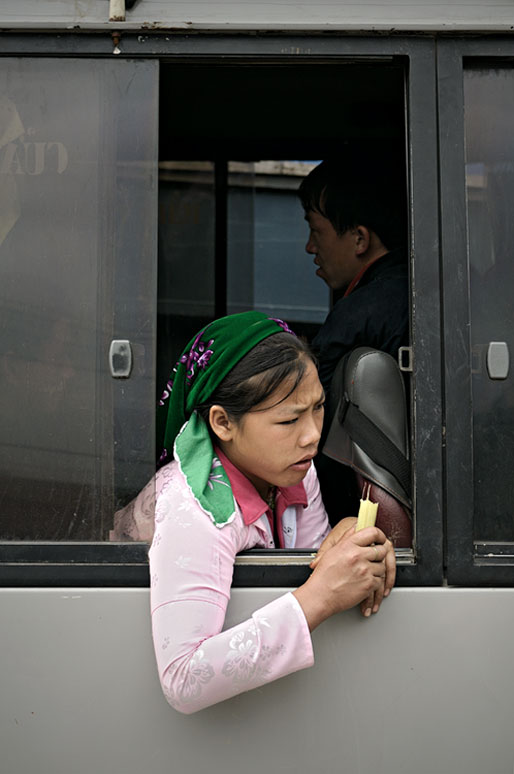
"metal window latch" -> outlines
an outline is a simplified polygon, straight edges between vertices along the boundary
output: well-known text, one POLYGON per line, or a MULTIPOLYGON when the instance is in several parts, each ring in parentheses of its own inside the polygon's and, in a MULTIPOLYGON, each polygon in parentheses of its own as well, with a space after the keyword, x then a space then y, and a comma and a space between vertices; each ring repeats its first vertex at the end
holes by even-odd
POLYGON ((111 376, 114 378, 129 378, 132 368, 132 348, 129 340, 112 340, 109 352, 109 363, 111 376))
POLYGON ((398 351, 398 362, 400 371, 404 372, 413 373, 413 350, 411 346, 401 346, 398 351))
POLYGON ((491 341, 488 345, 486 357, 487 372, 491 380, 503 380, 507 378, 510 366, 509 350, 506 342, 491 341))

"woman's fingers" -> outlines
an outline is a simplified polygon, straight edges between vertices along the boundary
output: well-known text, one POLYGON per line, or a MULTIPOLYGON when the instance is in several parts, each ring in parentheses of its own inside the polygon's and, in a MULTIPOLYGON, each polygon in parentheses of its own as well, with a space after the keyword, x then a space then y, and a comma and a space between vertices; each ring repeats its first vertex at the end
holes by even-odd
POLYGON ((385 534, 378 527, 367 527, 354 533, 353 540, 357 545, 364 546, 369 546, 374 544, 379 545, 383 545, 388 540, 385 534))
POLYGON ((374 550, 375 556, 370 559, 381 567, 375 574, 383 578, 383 582, 374 594, 370 595, 361 603, 360 608, 362 613, 365 617, 369 617, 373 613, 377 613, 384 598, 389 595, 394 585, 396 573, 396 561, 394 552, 394 548, 390 540, 386 540, 386 542, 380 546, 371 546, 374 550))
POLYGON ((380 545, 374 545, 370 546, 369 561, 376 562, 380 562, 384 561, 387 555, 388 550, 385 544, 380 545))
POLYGON ((373 610, 375 595, 371 593, 367 598, 360 603, 360 609, 363 616, 367 617, 371 616, 373 610))
MULTIPOLYGON (((316 588, 315 598, 323 609, 321 615, 316 609, 313 617, 314 624, 335 612, 346 609, 358 603, 362 613, 367 618, 378 611, 385 596, 388 596, 394 584, 396 568, 394 550, 391 543, 380 529, 372 527, 356 532, 352 526, 349 530, 339 531, 339 539, 333 542, 335 534, 331 534, 324 543, 323 549, 313 560, 310 566, 314 571, 307 585, 308 589, 316 588)), ((306 590, 299 589, 300 595, 306 590)))
POLYGON ((394 585, 396 576, 396 559, 393 544, 388 540, 388 550, 384 561, 386 572, 384 588, 384 597, 387 597, 390 593, 394 585))

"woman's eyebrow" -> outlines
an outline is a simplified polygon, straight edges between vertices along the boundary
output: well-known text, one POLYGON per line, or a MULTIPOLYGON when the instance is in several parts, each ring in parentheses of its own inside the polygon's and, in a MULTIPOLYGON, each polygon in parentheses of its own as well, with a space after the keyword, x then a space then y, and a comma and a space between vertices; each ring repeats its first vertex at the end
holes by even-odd
MULTIPOLYGON (((323 389, 318 399, 312 403, 306 404, 288 405, 282 404, 281 408, 284 410, 280 413, 287 413, 300 414, 308 410, 311 405, 315 405, 316 406, 325 401, 325 394, 323 389)), ((280 404, 276 407, 279 408, 280 404)))

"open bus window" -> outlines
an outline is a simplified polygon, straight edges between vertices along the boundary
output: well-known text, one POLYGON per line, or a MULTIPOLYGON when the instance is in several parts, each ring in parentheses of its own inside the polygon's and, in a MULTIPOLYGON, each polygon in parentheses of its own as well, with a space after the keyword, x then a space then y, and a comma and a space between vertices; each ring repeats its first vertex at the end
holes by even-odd
POLYGON ((159 173, 159 251, 157 317, 158 321, 158 340, 156 397, 160 397, 163 388, 184 346, 198 330, 215 316, 215 220, 216 206, 215 183, 215 165, 210 162, 197 163, 161 161, 159 173))
MULTIPOLYGON (((288 321, 296 332, 311 339, 329 311, 329 291, 323 282, 315 280, 311 261, 305 253, 306 229, 297 190, 302 179, 314 166, 313 162, 288 161, 230 162, 222 168, 227 171, 223 192, 227 224, 226 241, 222 247, 226 288, 223 313, 231 314, 254 309, 288 321)), ((215 176, 218 170, 214 162, 163 161, 160 165, 159 249, 159 290, 158 307, 159 323, 158 388, 165 383, 170 368, 191 336, 217 314, 215 273, 220 261, 216 261, 216 197, 215 176)))
POLYGON ((251 163, 230 161, 228 165, 228 244, 227 311, 233 313, 253 308, 289 322, 310 338, 324 320, 329 310, 329 290, 322 282, 314 282, 312 265, 305 252, 306 231, 297 190, 304 176, 317 164, 309 161, 263 161, 251 163))
MULTIPOLYGON (((308 233, 297 191, 301 181, 323 158, 350 155, 388 159, 392 170, 391 191, 406 186, 405 141, 404 69, 400 63, 378 66, 350 64, 285 67, 272 65, 203 67, 168 64, 161 67, 159 267, 157 394, 187 341, 211 318, 254 308, 284 320, 297 332, 311 341, 326 318, 334 299, 324 282, 316 277, 312 259, 305 251, 308 233)), ((397 206, 405 207, 403 196, 397 206)))

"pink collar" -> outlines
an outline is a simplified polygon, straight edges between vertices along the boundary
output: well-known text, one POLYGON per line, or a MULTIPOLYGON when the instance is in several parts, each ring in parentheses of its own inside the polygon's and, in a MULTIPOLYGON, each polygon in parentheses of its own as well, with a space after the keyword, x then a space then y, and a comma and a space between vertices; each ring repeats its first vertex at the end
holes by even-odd
MULTIPOLYGON (((244 474, 232 464, 219 448, 215 447, 215 452, 221 461, 229 479, 234 497, 241 510, 245 525, 249 526, 259 519, 265 512, 269 518, 272 514, 267 504, 260 496, 254 486, 244 474)), ((284 488, 278 487, 275 510, 277 518, 281 517, 286 508, 293 505, 299 505, 306 507, 308 503, 303 482, 284 488)))

